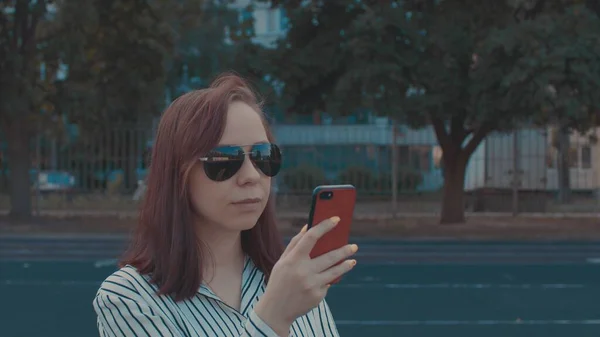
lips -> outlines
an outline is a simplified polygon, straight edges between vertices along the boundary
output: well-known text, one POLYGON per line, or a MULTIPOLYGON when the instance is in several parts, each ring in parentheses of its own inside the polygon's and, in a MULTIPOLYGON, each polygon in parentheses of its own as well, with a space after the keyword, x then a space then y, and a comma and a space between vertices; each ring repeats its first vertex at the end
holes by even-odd
POLYGON ((232 203, 236 205, 251 204, 255 204, 260 202, 262 200, 259 198, 249 198, 238 201, 232 203))

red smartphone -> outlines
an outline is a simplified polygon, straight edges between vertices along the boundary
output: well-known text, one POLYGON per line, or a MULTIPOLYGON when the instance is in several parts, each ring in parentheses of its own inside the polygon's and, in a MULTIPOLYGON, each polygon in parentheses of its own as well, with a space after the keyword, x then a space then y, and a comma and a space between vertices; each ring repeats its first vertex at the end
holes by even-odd
MULTIPOLYGON (((308 228, 309 229, 323 221, 334 216, 338 216, 340 220, 336 227, 319 239, 310 253, 311 258, 319 256, 348 244, 349 242, 350 231, 353 218, 356 199, 356 190, 354 186, 349 184, 345 185, 322 185, 315 188, 312 197, 312 203, 309 215, 308 228)), ((334 283, 339 282, 340 278, 331 282, 334 283)))

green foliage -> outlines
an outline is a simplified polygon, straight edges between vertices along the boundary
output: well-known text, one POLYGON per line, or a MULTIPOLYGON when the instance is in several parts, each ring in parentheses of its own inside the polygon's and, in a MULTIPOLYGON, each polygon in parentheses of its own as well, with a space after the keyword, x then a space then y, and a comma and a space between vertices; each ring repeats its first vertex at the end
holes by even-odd
MULTIPOLYGON (((51 16, 47 7, 55 1, 39 1, 31 3, 25 0, 11 2, 3 1, 0 5, 0 126, 6 128, 10 125, 17 127, 13 122, 14 118, 28 116, 31 109, 39 110, 52 92, 52 83, 50 75, 56 67, 50 67, 56 64, 56 50, 55 37, 61 33, 60 27, 46 19, 51 16), (47 76, 42 76, 40 64, 44 62, 48 62, 47 76)), ((29 117, 31 121, 36 121, 39 117, 29 117)), ((23 131, 26 131, 26 125, 22 125, 23 131)))
MULTIPOLYGON (((182 64, 187 64, 193 76, 205 79, 228 67, 231 59, 225 57, 235 45, 225 43, 225 25, 237 26, 237 15, 226 8, 224 4, 201 0, 170 1, 164 0, 82 0, 74 1, 30 0, 0 1, 0 128, 8 143, 9 163, 12 172, 27 172, 31 156, 31 139, 40 129, 57 130, 51 126, 63 126, 67 123, 76 124, 83 130, 81 134, 91 135, 88 131, 122 123, 140 123, 159 113, 164 106, 165 85, 174 83, 182 64)), ((28 193, 20 193, 18 199, 12 201, 23 215, 30 213, 30 199, 28 193)), ((21 191, 30 190, 26 176, 14 179, 11 189, 11 198, 21 191)), ((236 41, 244 39, 238 36, 236 41)))
POLYGON ((287 14, 291 23, 286 38, 281 41, 276 49, 265 55, 268 57, 267 72, 272 75, 274 80, 285 83, 281 99, 289 103, 289 107, 299 113, 311 113, 324 110, 331 99, 332 91, 339 77, 346 72, 346 60, 349 56, 344 44, 346 40, 345 33, 351 23, 361 11, 357 6, 348 6, 348 1, 331 0, 322 2, 317 10, 311 10, 312 7, 298 7, 294 1, 285 3, 287 14))
POLYGON ((381 192, 390 188, 390 185, 386 186, 382 186, 380 177, 377 175, 370 169, 366 167, 356 166, 350 166, 345 169, 338 175, 337 180, 339 183, 346 184, 351 184, 355 186, 359 195, 363 195, 375 191, 381 192))
MULTIPOLYGON (((423 180, 423 174, 418 170, 407 167, 399 167, 397 173, 397 191, 401 193, 414 192, 416 191, 418 187, 422 184, 423 180)), ((381 177, 381 182, 382 186, 391 186, 392 178, 390 174, 387 174, 381 177)))
MULTIPOLYGON (((338 176, 337 181, 340 183, 346 183, 354 185, 360 195, 377 194, 390 194, 392 186, 392 178, 390 172, 384 173, 374 172, 369 168, 358 166, 354 166, 344 169, 338 176)), ((403 167, 398 169, 396 189, 399 193, 414 192, 423 180, 423 176, 419 171, 403 167)))
POLYGON ((248 41, 253 34, 252 28, 253 22, 250 18, 238 23, 239 12, 228 8, 226 3, 218 2, 203 2, 202 9, 193 15, 187 15, 189 22, 182 24, 176 16, 171 23, 172 27, 178 32, 178 38, 167 64, 168 74, 168 87, 177 95, 193 88, 205 87, 218 73, 230 68, 236 53, 237 44, 248 41), (179 88, 182 83, 190 88, 179 88))
POLYGON ((482 135, 474 138, 478 140, 493 130, 507 130, 523 123, 546 123, 565 114, 577 120, 576 125, 583 125, 591 110, 600 106, 591 93, 599 87, 598 63, 591 61, 598 57, 598 16, 577 1, 551 2, 496 1, 492 2, 447 0, 443 1, 418 1, 312 2, 307 6, 283 2, 290 12, 291 30, 272 58, 274 75, 286 81, 285 92, 294 111, 311 112, 315 109, 325 109, 329 112, 346 113, 360 106, 369 108, 376 113, 393 116, 397 121, 416 127, 437 123, 442 142, 451 133, 459 147, 468 136, 479 131, 482 135), (550 103, 545 87, 551 84, 557 88, 557 95, 550 103))
POLYGON ((165 74, 164 65, 172 50, 175 40, 175 33, 165 20, 168 12, 160 12, 160 1, 153 4, 132 0, 120 0, 104 1, 97 0, 86 2, 92 12, 88 14, 87 20, 76 27, 81 35, 81 40, 64 41, 71 44, 75 52, 66 55, 65 60, 69 67, 68 79, 59 84, 61 111, 67 113, 68 119, 83 125, 131 123, 158 112, 161 106, 165 74))
POLYGON ((471 106, 470 88, 477 85, 470 76, 473 55, 480 40, 496 23, 510 18, 511 10, 501 2, 474 2, 466 6, 457 1, 444 1, 435 6, 411 9, 399 6, 374 6, 368 10, 354 23, 352 32, 353 60, 353 71, 340 80, 337 89, 340 98, 348 96, 344 94, 358 85, 371 89, 360 96, 363 102, 379 113, 392 115, 397 121, 416 127, 421 127, 431 123, 432 118, 439 119, 442 125, 454 118, 460 120, 454 131, 465 133, 468 125, 480 124, 487 119, 471 106))
POLYGON ((316 186, 326 183, 326 177, 321 167, 309 165, 302 165, 295 167, 286 169, 282 171, 281 178, 284 185, 291 193, 311 193, 316 186))
MULTIPOLYGON (((391 193, 392 180, 390 172, 375 172, 371 169, 360 166, 350 166, 339 172, 333 181, 328 181, 322 168, 318 166, 305 164, 299 166, 283 170, 281 174, 282 183, 289 193, 311 193, 316 186, 323 184, 337 183, 342 184, 351 184, 355 186, 360 195, 382 195, 391 193)), ((397 191, 401 193, 414 192, 423 180, 423 176, 418 170, 402 167, 398 169, 397 180, 397 191)))
POLYGON ((600 109, 600 100, 597 95, 600 88, 600 34, 600 20, 597 14, 588 10, 585 6, 575 5, 564 9, 562 13, 542 12, 533 19, 492 31, 482 45, 479 65, 472 77, 482 85, 473 88, 473 94, 483 106, 493 104, 502 112, 508 113, 512 111, 521 112, 523 117, 539 124, 552 123, 567 124, 573 128, 583 131, 591 127, 591 116, 594 110, 600 109), (501 79, 495 83, 487 80, 489 74, 495 74, 501 79), (490 97, 492 92, 501 92, 503 96, 490 97))
POLYGON ((510 130, 523 125, 558 123, 583 130, 592 125, 593 115, 600 110, 600 63, 599 7, 595 1, 574 0, 548 1, 501 0, 497 1, 455 0, 361 1, 313 1, 278 1, 290 11, 291 31, 272 57, 274 76, 286 81, 285 94, 289 99, 291 111, 311 113, 318 110, 341 114, 365 107, 377 114, 391 116, 395 121, 414 127, 432 126, 444 154, 445 178, 443 222, 461 222, 464 218, 462 207, 462 189, 466 165, 471 154, 490 132, 510 130))
MULTIPOLYGON (((1 11, 0 16, 0 83, 2 87, 0 94, 0 118, 8 125, 14 117, 39 118, 38 109, 44 105, 47 112, 57 111, 70 122, 95 126, 99 123, 130 123, 158 113, 164 105, 165 83, 176 93, 182 82, 184 63, 191 79, 199 79, 193 86, 203 86, 218 73, 235 66, 237 45, 245 43, 253 33, 251 19, 238 23, 238 11, 228 9, 226 2, 214 2, 201 0, 171 1, 106 0, 56 1, 45 0, 33 2, 17 0, 14 11, 1 11), (231 34, 234 38, 230 44, 226 42, 226 27, 235 32, 240 31, 244 34, 231 34), (66 79, 55 77, 61 68, 69 70, 66 79), (45 76, 39 71, 43 61, 45 76)), ((63 121, 46 114, 44 121, 63 121)))

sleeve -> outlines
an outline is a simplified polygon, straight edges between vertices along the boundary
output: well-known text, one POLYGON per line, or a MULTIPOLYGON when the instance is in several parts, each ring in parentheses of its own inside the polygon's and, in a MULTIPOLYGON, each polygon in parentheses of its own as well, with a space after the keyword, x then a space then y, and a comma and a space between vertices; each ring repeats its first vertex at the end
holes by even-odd
POLYGON ((244 328, 242 333, 240 337, 281 337, 270 327, 251 309, 248 318, 244 323, 244 328))
POLYGON ((322 336, 333 337, 339 337, 339 335, 336 324, 331 311, 325 299, 318 306, 314 317, 318 323, 317 326, 319 326, 321 330, 322 336))
POLYGON ((97 315, 97 324, 100 337, 124 337, 135 336, 139 337, 148 336, 181 337, 183 336, 179 330, 169 321, 158 315, 146 304, 132 299, 128 297, 104 291, 100 291, 95 298, 93 302, 94 309, 97 315))

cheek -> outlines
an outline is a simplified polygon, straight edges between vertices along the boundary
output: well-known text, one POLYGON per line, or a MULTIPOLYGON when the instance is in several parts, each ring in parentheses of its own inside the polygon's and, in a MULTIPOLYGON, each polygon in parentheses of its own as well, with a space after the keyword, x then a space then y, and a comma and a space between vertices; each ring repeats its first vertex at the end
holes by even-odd
POLYGON ((204 217, 211 218, 213 214, 220 212, 219 208, 225 203, 223 203, 224 187, 222 183, 216 183, 208 179, 201 168, 194 168, 190 174, 190 177, 188 185, 191 202, 195 212, 204 217))
POLYGON ((276 193, 272 193, 272 189, 275 187, 271 178, 267 176, 266 181, 263 185, 263 188, 265 191, 267 199, 269 198, 271 194, 275 194, 276 193))

